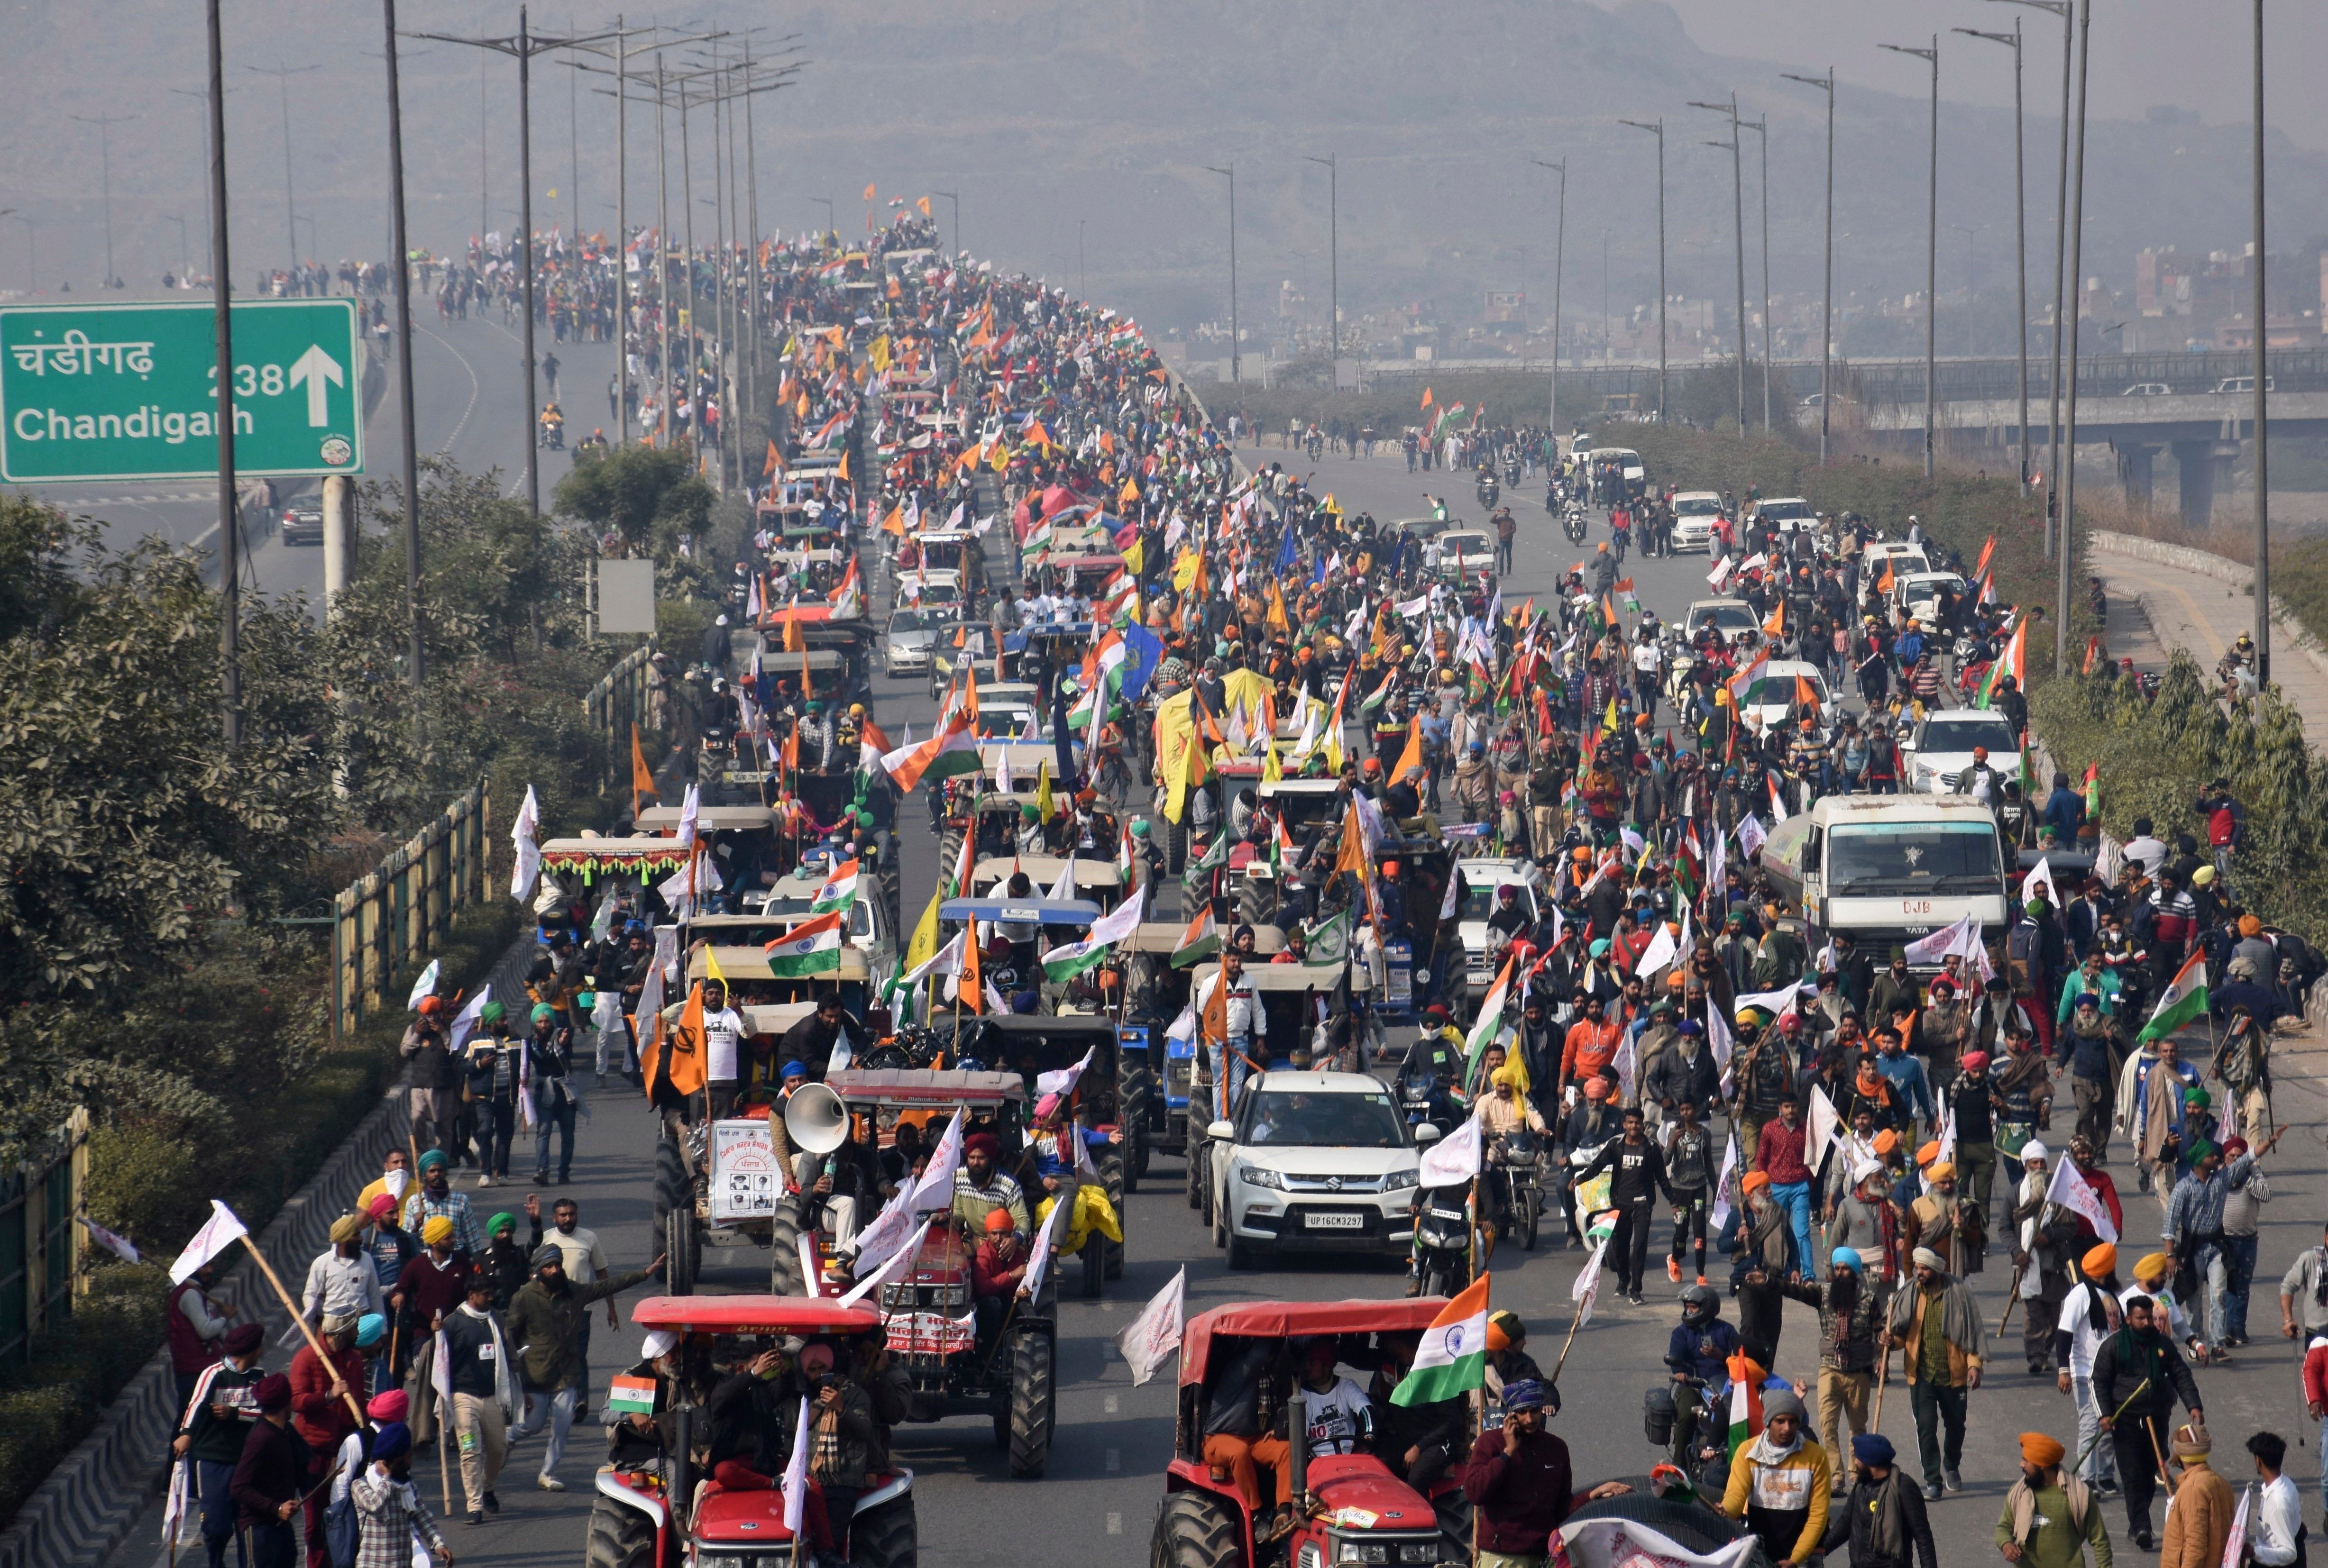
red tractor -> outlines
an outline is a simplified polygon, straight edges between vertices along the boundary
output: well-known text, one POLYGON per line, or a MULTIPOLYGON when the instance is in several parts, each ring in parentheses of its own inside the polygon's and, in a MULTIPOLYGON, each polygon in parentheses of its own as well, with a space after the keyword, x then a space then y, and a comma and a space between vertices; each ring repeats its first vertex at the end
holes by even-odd
MULTIPOLYGON (((789 1296, 652 1297, 636 1304, 632 1319, 639 1327, 682 1334, 690 1375, 665 1384, 666 1392, 677 1389, 671 1409, 657 1411, 666 1438, 662 1456, 603 1467, 597 1471, 586 1552, 586 1568, 765 1568, 793 1555, 781 1489, 730 1489, 696 1469, 694 1455, 704 1441, 701 1413, 684 1391, 714 1369, 742 1363, 782 1336, 879 1336, 883 1315, 872 1308, 789 1296)), ((912 1472, 902 1467, 871 1477, 849 1521, 830 1520, 836 1543, 845 1538, 853 1568, 915 1568, 918 1550, 912 1472)))
MULTIPOLYGON (((1215 1359, 1238 1347, 1236 1341, 1422 1331, 1445 1309, 1444 1298, 1234 1304, 1202 1314, 1187 1322, 1182 1340, 1174 1457, 1167 1470, 1167 1495, 1151 1539, 1151 1568, 1256 1568, 1277 1549, 1258 1550, 1267 1532, 1266 1512, 1258 1521, 1235 1486, 1205 1460, 1203 1451, 1207 1401, 1206 1375, 1215 1359)), ((1373 1454, 1310 1454, 1300 1398, 1290 1393, 1281 1402, 1297 1524, 1284 1545, 1282 1561, 1291 1568, 1335 1568, 1343 1563, 1426 1568, 1470 1563, 1469 1508, 1452 1478, 1441 1482, 1425 1497, 1373 1454)))

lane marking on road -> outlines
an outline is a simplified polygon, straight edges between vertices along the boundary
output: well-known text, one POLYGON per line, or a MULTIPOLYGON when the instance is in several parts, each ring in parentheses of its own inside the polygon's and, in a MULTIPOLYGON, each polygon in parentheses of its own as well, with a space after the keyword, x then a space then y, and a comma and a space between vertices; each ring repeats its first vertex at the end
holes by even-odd
POLYGON ((447 455, 462 433, 474 408, 481 394, 481 386, 476 373, 467 359, 446 338, 431 330, 416 324, 415 331, 437 342, 459 362, 471 382, 471 393, 466 405, 446 441, 436 451, 439 457, 447 455))
POLYGON ((1112 1472, 1119 1471, 1122 1468, 1120 1449, 1110 1448, 1105 1451, 1105 1470, 1112 1472))
POLYGON ((1105 1517, 1106 1526, 1105 1533, 1112 1536, 1121 1536, 1123 1533, 1122 1514, 1118 1512, 1108 1512, 1105 1517))
POLYGON ((1118 1395, 1111 1394, 1103 1397, 1103 1414, 1118 1414, 1120 1409, 1120 1399, 1118 1395))

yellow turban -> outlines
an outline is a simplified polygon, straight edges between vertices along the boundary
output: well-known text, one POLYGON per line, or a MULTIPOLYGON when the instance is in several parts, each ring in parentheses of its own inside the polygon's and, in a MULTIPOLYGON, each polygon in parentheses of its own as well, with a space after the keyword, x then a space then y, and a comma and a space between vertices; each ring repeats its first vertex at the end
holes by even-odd
POLYGON ((1936 1161, 1926 1171, 1927 1178, 1934 1183, 1953 1179, 1957 1172, 1953 1161, 1936 1161))
POLYGON ((424 1245, 432 1246, 451 1241, 455 1232, 455 1224, 449 1217, 440 1215, 428 1218, 423 1225, 421 1233, 424 1245))
POLYGON ((1520 1086, 1522 1076, 1521 1070, 1515 1062, 1507 1061, 1490 1075, 1492 1084, 1497 1087, 1507 1087, 1516 1090, 1520 1086))
POLYGON ((2133 1265, 2132 1274, 2136 1281, 2148 1283, 2163 1278, 2172 1266, 2172 1257, 2164 1253, 2155 1253, 2143 1257, 2133 1265))

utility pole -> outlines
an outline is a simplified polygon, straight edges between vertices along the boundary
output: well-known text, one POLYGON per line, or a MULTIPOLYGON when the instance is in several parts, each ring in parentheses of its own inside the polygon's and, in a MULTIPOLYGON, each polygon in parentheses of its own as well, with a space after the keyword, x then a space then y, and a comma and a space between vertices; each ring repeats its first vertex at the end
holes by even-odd
POLYGON ((113 117, 67 116, 77 122, 98 126, 100 131, 103 204, 107 261, 104 286, 111 290, 121 286, 115 263, 112 216, 110 203, 109 155, 109 129, 112 125, 132 123, 143 115, 113 117))
MULTIPOLYGON (((1667 418, 1667 369, 1668 338, 1666 328, 1666 310, 1667 306, 1665 168, 1665 129, 1661 117, 1651 123, 1621 118, 1619 123, 1653 134, 1657 141, 1658 235, 1658 292, 1659 351, 1658 419, 1662 425, 1667 418)), ((1604 316, 1608 309, 1606 298, 1607 248, 1604 236, 1604 316)), ((1742 383, 1741 379, 1741 407, 1742 415, 1742 383)))
POLYGON ((278 83, 278 99, 284 147, 286 230, 289 239, 289 265, 296 269, 299 260, 295 219, 293 154, 287 103, 287 79, 291 75, 305 74, 320 69, 319 65, 284 68, 245 67, 258 73, 275 76, 278 83))
POLYGON ((418 33, 414 36, 491 51, 512 57, 518 64, 520 117, 521 203, 519 240, 521 256, 521 295, 523 313, 522 350, 526 397, 526 484, 529 509, 538 515, 540 510, 539 447, 536 414, 539 406, 535 343, 535 270, 532 247, 530 93, 531 60, 535 55, 604 40, 615 35, 605 32, 580 37, 540 35, 530 32, 526 7, 521 5, 519 31, 513 35, 495 37, 466 37, 439 33, 418 33))
POLYGON ((422 611, 420 512, 412 355, 411 286, 400 109, 400 83, 395 0, 381 0, 389 134, 390 225, 396 313, 396 345, 399 409, 402 443, 402 482, 409 638, 408 659, 413 702, 416 751, 422 745, 424 718, 422 695, 426 674, 422 611))
POLYGON ((1762 378, 1762 396, 1765 433, 1769 434, 1772 424, 1771 386, 1772 331, 1769 282, 1768 173, 1768 125, 1767 113, 1755 122, 1740 121, 1740 129, 1755 131, 1760 140, 1761 159, 1760 185, 1761 214, 1760 221, 1763 336, 1765 341, 1765 359, 1762 378))
MULTIPOLYGON (((1998 0, 2042 10, 2060 17, 2063 21, 2060 135, 2057 182, 2056 240, 2054 263, 2055 290, 2051 338, 2051 359, 2048 387, 2048 431, 2050 477, 2045 480, 2047 499, 2043 522, 2043 548, 2049 558, 2052 551, 2057 524, 2055 504, 2060 493, 2061 431, 2059 418, 2062 377, 2062 316, 2066 290, 2066 219, 2068 196, 2073 10, 2070 0, 1998 0)), ((2024 433, 2024 494, 2029 454, 2024 433)))
POLYGON ((1834 232, 1835 79, 1832 66, 1824 79, 1782 72, 1783 79, 1822 89, 1826 97, 1826 149, 1825 234, 1823 244, 1823 290, 1820 401, 1820 465, 1828 464, 1833 390, 1831 381, 1833 315, 1832 311, 1834 232))
POLYGON ((1744 260, 1742 212, 1742 148, 1735 92, 1727 103, 1693 102, 1689 106, 1727 114, 1732 126, 1730 142, 1707 142, 1709 145, 1726 148, 1733 154, 1733 211, 1736 238, 1736 301, 1738 329, 1737 420, 1741 438, 1746 430, 1745 365, 1747 355, 1744 303, 1744 260))
POLYGON ((1306 161, 1327 167, 1329 173, 1329 312, 1328 332, 1329 358, 1329 387, 1339 388, 1338 369, 1340 340, 1338 309, 1338 165, 1336 154, 1323 157, 1305 157, 1306 161))
POLYGON ((953 251, 958 257, 961 252, 959 220, 959 197, 957 193, 949 191, 934 191, 933 195, 949 201, 952 210, 953 234, 953 251))
MULTIPOLYGON (((2063 500, 2057 542, 2056 675, 2066 673, 2069 605, 2072 561, 2075 551, 2073 528, 2077 417, 2079 306, 2073 298, 2068 325, 2067 354, 2068 370, 2061 480, 2063 500)), ((2068 266, 2072 286, 2081 290, 2083 170, 2086 159, 2090 15, 2091 0, 2087 0, 2080 13, 2078 35, 2077 152, 2070 186, 2068 266)), ((2261 613, 2268 617, 2267 567, 2258 562, 2257 587, 2261 613)))
POLYGON ((2030 490, 2031 439, 2028 426, 2027 301, 2025 205, 2025 171, 2023 81, 2023 46, 2019 18, 2011 34, 1956 27, 1953 32, 2009 46, 2013 50, 2015 117, 2015 175, 2017 356, 2018 365, 2018 422, 2021 438, 2020 491, 2024 498, 2030 490))
POLYGON ((1241 343, 1238 327, 1235 227, 1234 172, 1233 163, 1226 167, 1204 166, 1209 171, 1225 176, 1228 182, 1229 246, 1232 355, 1232 383, 1241 386, 1241 343))
POLYGON ((1547 401, 1547 430, 1551 433, 1554 444, 1554 456, 1557 458, 1557 379, 1561 339, 1562 285, 1564 267, 1564 209, 1566 166, 1564 159, 1555 163, 1532 159, 1537 166, 1552 170, 1561 175, 1556 230, 1555 279, 1551 387, 1547 401))
POLYGON ((1929 481, 1935 475, 1937 434, 1936 420, 1937 210, 1937 158, 1938 83, 1937 33, 1929 48, 1880 44, 1881 49, 1928 61, 1931 77, 1929 166, 1928 187, 1928 247, 1926 411, 1923 435, 1923 474, 1929 481))
POLYGON ((2252 181, 2254 245, 2254 395, 2253 415, 2255 480, 2254 516, 2256 676, 2259 687, 2269 679, 2272 621, 2269 590, 2269 552, 2267 422, 2267 321, 2266 291, 2264 33, 2264 0, 2254 0, 2253 129, 2254 139, 2252 181))
POLYGON ((217 347, 214 416, 218 455, 218 497, 221 552, 221 744, 230 756, 239 747, 240 735, 240 692, 239 644, 239 528, 236 493, 235 438, 226 161, 224 149, 223 70, 220 0, 207 0, 207 35, 211 199, 215 216, 212 237, 214 330, 217 347))

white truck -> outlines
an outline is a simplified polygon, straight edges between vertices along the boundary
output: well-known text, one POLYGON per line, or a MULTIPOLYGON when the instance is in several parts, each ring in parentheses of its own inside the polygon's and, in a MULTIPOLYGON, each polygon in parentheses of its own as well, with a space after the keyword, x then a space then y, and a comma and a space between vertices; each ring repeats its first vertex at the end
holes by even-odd
POLYGON ((1883 953, 1972 916, 1994 941, 2008 928, 2008 863, 1992 811, 1971 798, 1950 795, 1829 796, 1774 828, 1761 853, 1762 866, 1780 892, 1801 907, 1814 955, 1836 935, 1848 933, 1862 952, 1883 953))

